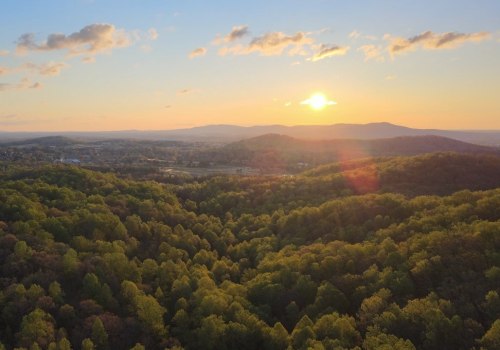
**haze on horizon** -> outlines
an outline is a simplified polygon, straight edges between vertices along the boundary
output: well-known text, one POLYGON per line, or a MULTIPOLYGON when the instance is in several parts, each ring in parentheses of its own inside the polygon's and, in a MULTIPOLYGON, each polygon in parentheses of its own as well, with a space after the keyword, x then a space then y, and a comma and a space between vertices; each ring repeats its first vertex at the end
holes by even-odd
POLYGON ((458 129, 500 129, 500 105, 497 100, 500 89, 500 2, 494 0, 470 1, 339 1, 333 0, 287 1, 273 0, 244 3, 223 0, 214 5, 205 1, 157 0, 146 1, 128 0, 55 0, 48 2, 28 0, 4 3, 0 15, 3 26, 0 36, 0 131, 42 131, 165 130, 212 124, 259 125, 275 124, 296 125, 385 122, 417 128, 458 129))

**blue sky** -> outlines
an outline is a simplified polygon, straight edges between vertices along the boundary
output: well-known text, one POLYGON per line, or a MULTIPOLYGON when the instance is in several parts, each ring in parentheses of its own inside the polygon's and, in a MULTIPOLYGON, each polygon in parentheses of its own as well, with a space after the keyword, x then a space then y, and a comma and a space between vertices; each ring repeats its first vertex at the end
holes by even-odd
POLYGON ((416 127, 484 129, 500 129, 500 108, 497 95, 500 88, 500 1, 376 1, 294 0, 237 2, 233 1, 155 0, 118 0, 33 1, 24 0, 4 2, 0 16, 0 130, 79 130, 166 129, 221 123, 242 125, 363 123, 384 121, 416 127), (310 108, 306 102, 313 93, 321 93, 327 100, 336 102, 319 109, 310 108))

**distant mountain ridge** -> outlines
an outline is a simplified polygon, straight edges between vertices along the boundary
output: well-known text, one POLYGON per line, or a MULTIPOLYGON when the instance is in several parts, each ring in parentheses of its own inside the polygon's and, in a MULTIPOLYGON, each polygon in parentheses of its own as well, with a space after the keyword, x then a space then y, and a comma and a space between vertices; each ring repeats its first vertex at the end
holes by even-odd
POLYGON ((240 126, 232 125, 209 125, 183 129, 150 131, 129 130, 121 131, 95 132, 0 132, 0 141, 50 136, 61 136, 82 138, 105 139, 127 138, 134 139, 157 140, 196 141, 219 142, 232 142, 271 133, 285 135, 302 139, 320 140, 339 139, 370 139, 391 138, 405 136, 422 136, 431 135, 445 137, 471 143, 494 146, 500 146, 500 130, 482 131, 423 129, 416 129, 384 122, 378 123, 356 124, 310 125, 285 126, 281 125, 240 126))

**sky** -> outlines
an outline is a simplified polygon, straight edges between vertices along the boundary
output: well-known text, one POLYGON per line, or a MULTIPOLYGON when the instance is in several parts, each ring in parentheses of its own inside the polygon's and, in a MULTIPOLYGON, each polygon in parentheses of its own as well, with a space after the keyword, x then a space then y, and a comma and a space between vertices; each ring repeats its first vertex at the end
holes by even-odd
POLYGON ((1 2, 0 18, 0 131, 60 131, 165 130, 213 124, 258 125, 274 124, 295 125, 386 122, 418 128, 465 129, 500 129, 500 0, 256 0, 250 1, 158 0, 23 0, 1 2), (319 98, 319 108, 312 108, 319 98))

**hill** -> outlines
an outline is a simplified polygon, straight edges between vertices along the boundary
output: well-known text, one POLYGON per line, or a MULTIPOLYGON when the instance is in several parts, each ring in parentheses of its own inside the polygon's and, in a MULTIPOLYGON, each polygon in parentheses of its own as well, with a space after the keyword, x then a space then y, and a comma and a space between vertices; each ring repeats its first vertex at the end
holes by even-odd
POLYGON ((329 200, 352 195, 372 193, 399 193, 411 197, 422 195, 448 195, 461 190, 487 190, 500 187, 500 155, 454 153, 449 152, 426 154, 410 157, 398 157, 368 158, 338 162, 317 167, 294 176, 242 177, 217 177, 209 179, 195 186, 185 185, 177 189, 177 195, 185 201, 193 201, 200 211, 220 216, 229 211, 238 214, 246 213, 261 214, 278 210, 289 211, 308 204, 319 205, 329 200))
POLYGON ((338 161, 342 161, 361 158, 406 155, 414 155, 433 152, 453 152, 477 154, 481 153, 500 154, 500 150, 493 148, 471 144, 447 138, 436 136, 422 136, 390 138, 386 139, 366 140, 342 139, 317 141, 298 139, 283 135, 269 134, 232 143, 212 151, 206 157, 218 163, 223 163, 255 167, 270 172, 282 170, 296 170, 306 166, 313 166, 338 161))
POLYGON ((70 146, 83 142, 76 139, 71 138, 63 136, 44 136, 42 137, 33 138, 17 141, 8 141, 0 144, 1 146, 28 147, 38 146, 45 147, 57 147, 70 146))

